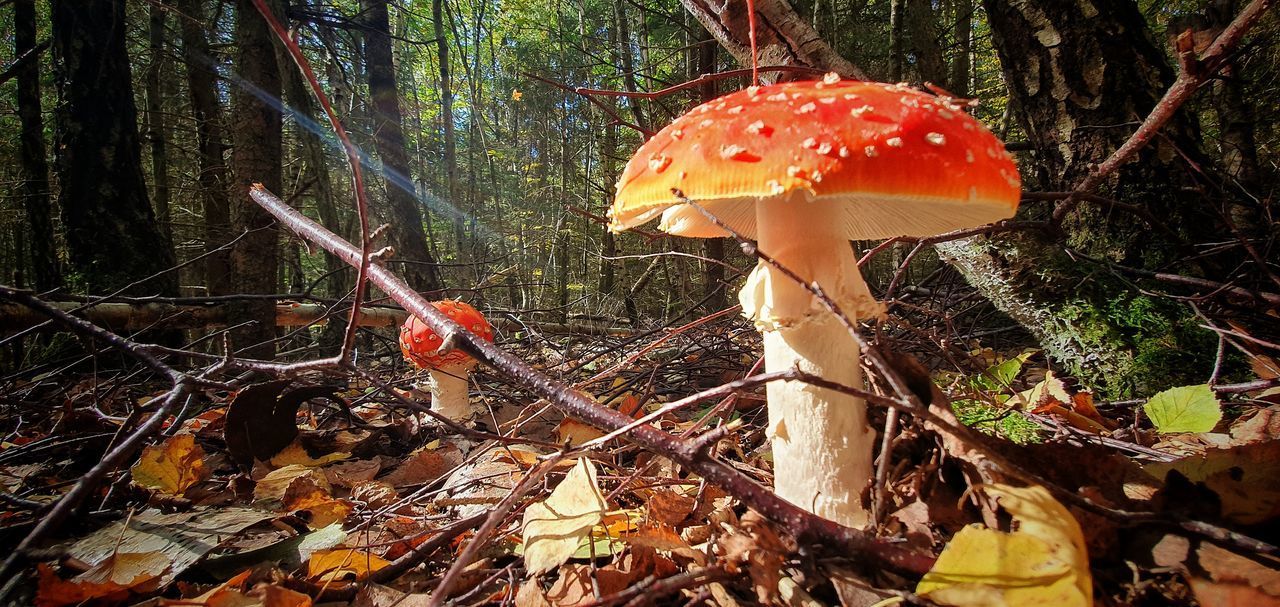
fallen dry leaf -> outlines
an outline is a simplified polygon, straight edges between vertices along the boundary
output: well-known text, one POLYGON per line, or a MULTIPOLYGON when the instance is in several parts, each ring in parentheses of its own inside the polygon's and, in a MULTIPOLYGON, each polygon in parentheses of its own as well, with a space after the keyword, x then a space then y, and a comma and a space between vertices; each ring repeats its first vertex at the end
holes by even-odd
POLYGON ((311 483, 292 483, 283 498, 283 504, 285 509, 291 512, 305 511, 311 514, 307 523, 312 530, 325 527, 336 522, 343 522, 354 509, 354 505, 346 500, 333 498, 327 491, 311 483))
POLYGON ((190 512, 166 514, 151 510, 137 513, 125 520, 108 525, 72 545, 67 554, 72 558, 95 567, 118 553, 150 555, 163 565, 154 566, 153 571, 158 573, 160 587, 165 585, 228 538, 257 523, 272 517, 270 513, 243 508, 208 509, 199 507, 190 512))
POLYGON ((133 481, 136 485, 170 495, 180 496, 193 485, 208 478, 211 474, 204 461, 205 453, 191 434, 180 434, 169 438, 159 445, 149 446, 145 448, 138 462, 131 469, 133 481))
POLYGON ((758 602, 769 604, 775 601, 778 595, 783 565, 789 551, 788 547, 771 528, 770 523, 755 511, 750 510, 742 516, 738 525, 733 527, 731 532, 720 537, 717 541, 717 546, 726 563, 726 569, 731 572, 745 570, 751 578, 758 602))
POLYGON ((523 526, 524 556, 527 569, 534 575, 553 569, 568 560, 578 548, 580 542, 604 516, 606 509, 605 499, 597 484, 595 466, 586 458, 579 458, 574 466, 546 500, 530 505, 524 513, 523 526))
POLYGON ((39 578, 37 593, 37 606, 48 607, 77 604, 97 600, 107 602, 115 602, 128 596, 131 592, 142 593, 153 592, 159 588, 160 578, 169 568, 168 558, 159 552, 137 553, 116 552, 90 569, 68 580, 64 580, 43 563, 38 566, 39 578))
POLYGON ((1092 583, 1083 535, 1078 524, 1066 509, 1041 487, 1018 488, 1001 485, 987 485, 982 490, 995 499, 1013 518, 1018 527, 1009 533, 974 525, 963 528, 945 548, 932 569, 918 584, 916 592, 939 604, 963 606, 1035 605, 1068 607, 1092 605, 1092 583))
POLYGON ((351 453, 343 452, 337 452, 325 454, 318 457, 311 456, 303 446, 296 440, 270 458, 269 463, 274 467, 284 467, 294 465, 309 467, 320 467, 349 458, 351 453))
POLYGON ((415 451, 388 474, 379 480, 396 488, 433 482, 452 471, 463 462, 464 457, 460 448, 452 443, 445 443, 435 448, 424 447, 415 451))
POLYGON ((427 607, 430 603, 430 595, 417 593, 409 594, 389 587, 376 584, 370 584, 361 587, 350 607, 427 607))
POLYGON ((352 582, 364 579, 369 574, 387 566, 390 562, 369 552, 352 549, 341 548, 330 550, 320 550, 312 553, 307 565, 307 578, 314 583, 325 584, 352 582))
POLYGON ((1153 463, 1143 466, 1143 470, 1158 479, 1165 480, 1170 471, 1176 470, 1189 480, 1215 492, 1220 498, 1222 516, 1237 523, 1253 525, 1268 521, 1280 514, 1280 441, 1254 443, 1226 449, 1207 449, 1203 456, 1194 456, 1167 463, 1153 463))
POLYGON ((309 467, 295 464, 271 471, 257 482, 254 492, 254 502, 266 502, 281 501, 292 484, 296 482, 309 483, 320 488, 326 493, 330 493, 331 489, 322 471, 309 467))

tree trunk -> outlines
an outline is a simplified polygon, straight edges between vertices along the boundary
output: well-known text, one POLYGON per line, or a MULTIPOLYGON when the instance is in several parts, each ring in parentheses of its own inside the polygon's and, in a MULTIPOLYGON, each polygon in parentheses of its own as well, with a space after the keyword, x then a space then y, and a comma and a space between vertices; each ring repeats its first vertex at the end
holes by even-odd
POLYGON ((405 262, 399 272, 416 291, 437 292, 443 288, 434 261, 430 254, 423 226, 422 215, 414 190, 404 138, 398 88, 396 82, 386 0, 361 0, 365 21, 365 59, 372 107, 375 142, 382 164, 391 227, 389 235, 396 252, 394 259, 405 262))
POLYGON ((160 229, 170 247, 173 243, 172 224, 170 213, 170 185, 168 161, 166 150, 167 125, 163 105, 163 70, 166 62, 164 46, 165 23, 168 9, 157 1, 149 5, 148 36, 150 57, 145 76, 146 108, 145 128, 150 150, 153 185, 152 203, 160 229))
MULTIPOLYGON (((446 181, 446 202, 451 205, 458 205, 456 137, 453 113, 453 97, 449 58, 448 40, 445 31, 443 0, 432 0, 432 20, 437 54, 441 107, 441 119, 443 124, 444 166, 446 181)), ((463 213, 455 207, 452 219, 458 249, 459 259, 465 262, 463 255, 467 249, 463 213)))
MULTIPOLYGON (((303 128, 298 131, 301 147, 301 153, 305 175, 302 181, 310 180, 317 217, 323 226, 336 234, 343 234, 334 198, 334 189, 325 151, 325 143, 319 133, 303 128)), ((310 90, 303 77, 297 70, 287 69, 281 73, 285 96, 294 111, 310 120, 317 120, 316 104, 310 90)), ((331 297, 340 298, 345 295, 352 281, 350 268, 337 257, 324 251, 327 292, 331 297)))
MULTIPOLYGON (((725 259, 725 238, 710 238, 702 241, 703 255, 707 259, 701 262, 703 273, 702 296, 705 302, 703 307, 710 311, 718 311, 727 306, 724 259, 725 259)), ((700 34, 696 48, 695 74, 690 75, 695 79, 698 75, 715 73, 717 66, 717 47, 711 43, 712 37, 704 28, 698 28, 700 34)), ((709 81, 698 87, 699 100, 705 103, 715 98, 718 94, 716 81, 709 81)))
POLYGON ((58 65, 59 110, 57 114, 57 164, 60 177, 60 203, 71 267, 77 274, 79 284, 91 292, 109 292, 156 274, 160 276, 131 285, 124 292, 135 294, 177 294, 177 273, 167 271, 175 265, 174 254, 156 225, 141 167, 141 152, 126 39, 125 1, 121 0, 90 2, 52 0, 53 47, 58 65))
POLYGON ((905 29, 904 25, 905 7, 906 0, 891 0, 890 5, 889 36, 889 79, 893 82, 901 82, 904 77, 904 50, 903 39, 905 29))
MULTIPOLYGON (((281 81, 273 34, 250 0, 237 0, 235 38, 237 46, 236 69, 244 84, 232 88, 233 115, 231 168, 234 180, 231 194, 235 231, 242 234, 232 253, 232 274, 236 290, 242 294, 277 292, 280 257, 279 229, 271 216, 249 197, 249 188, 254 183, 261 183, 269 190, 280 193, 282 182, 282 115, 267 101, 281 97, 281 81)), ((237 322, 253 321, 231 332, 234 342, 244 355, 270 359, 275 350, 274 309, 270 302, 263 300, 237 303, 232 306, 232 318, 237 322)), ((268 6, 279 19, 283 14, 276 2, 269 1, 268 6)))
MULTIPOLYGON (((1173 78, 1162 50, 1154 45, 1136 5, 1130 0, 1088 5, 1047 1, 1012 4, 988 0, 984 2, 1005 77, 1037 159, 1029 171, 1042 189, 1069 190, 1130 136, 1133 124, 1144 119, 1173 78), (1097 125, 1125 125, 1119 128, 1101 128, 1097 125)), ((977 238, 940 245, 938 250, 964 271, 967 278, 1000 309, 1031 331, 1052 357, 1086 385, 1117 397, 1188 381, 1203 381, 1213 357, 1213 340, 1180 305, 1141 294, 1130 285, 1066 254, 1060 245, 1037 234, 1018 234, 996 238, 977 238)), ((1217 224, 1181 155, 1199 157, 1195 124, 1182 112, 1164 129, 1165 140, 1151 145, 1107 181, 1105 196, 1142 206, 1182 234, 1172 235, 1101 205, 1081 205, 1064 224, 1068 247, 1121 264, 1147 268, 1163 267, 1183 251, 1185 231, 1212 231, 1217 224)))
POLYGON ((948 75, 939 40, 939 32, 937 15, 930 0, 907 0, 905 27, 905 33, 909 36, 918 79, 922 82, 929 82, 937 84, 944 84, 948 75))
POLYGON ((204 218, 204 251, 207 256, 203 265, 204 279, 208 294, 213 296, 230 294, 232 290, 230 281, 231 251, 222 247, 230 240, 230 183, 223 155, 225 148, 221 107, 216 88, 216 64, 209 54, 209 47, 203 27, 205 14, 200 0, 177 0, 178 11, 184 16, 179 20, 183 43, 183 55, 195 124, 198 153, 198 180, 204 218))
POLYGON ((970 94, 970 73, 972 66, 972 34, 973 0, 951 0, 952 11, 955 19, 953 30, 956 46, 956 52, 950 67, 950 76, 947 80, 947 89, 958 97, 964 98, 970 94))
MULTIPOLYGON (((20 172, 17 193, 22 202, 29 231, 26 240, 30 246, 18 248, 19 261, 25 248, 29 248, 34 286, 38 291, 46 291, 61 284, 62 278, 59 266, 52 217, 53 212, 49 190, 49 169, 47 164, 40 91, 39 58, 24 64, 15 74, 17 112, 20 124, 18 168, 20 172)), ((15 57, 20 57, 29 52, 38 53, 35 0, 14 0, 14 26, 15 57)), ((22 267, 20 260, 16 267, 22 267)))

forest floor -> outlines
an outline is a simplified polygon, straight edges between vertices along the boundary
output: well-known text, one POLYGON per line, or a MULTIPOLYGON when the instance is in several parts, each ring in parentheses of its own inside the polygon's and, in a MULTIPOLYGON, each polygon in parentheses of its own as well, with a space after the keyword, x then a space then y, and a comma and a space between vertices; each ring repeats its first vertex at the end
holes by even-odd
MULTIPOLYGON (((867 498, 881 543, 922 556, 930 571, 902 567, 811 537, 798 537, 791 523, 769 519, 667 457, 573 420, 482 368, 475 377, 471 400, 485 409, 464 431, 442 425, 411 407, 430 400, 396 356, 364 360, 362 376, 304 375, 295 380, 254 383, 235 391, 204 388, 164 425, 143 452, 107 475, 57 533, 22 556, 4 590, 13 604, 265 605, 351 604, 369 606, 514 604, 568 606, 675 604, 885 605, 898 603, 976 605, 1265 605, 1280 602, 1276 515, 1280 514, 1280 398, 1275 389, 1223 395, 1203 385, 1178 388, 1140 402, 1099 403, 1047 369, 1039 352, 974 348, 962 370, 932 376, 964 423, 984 431, 963 436, 913 415, 895 421, 888 462, 867 498)), ((638 418, 701 390, 712 396, 654 416, 649 423, 675 436, 714 433, 713 455, 766 487, 773 482, 762 387, 721 389, 751 373, 758 336, 746 321, 726 315, 695 326, 626 336, 524 336, 503 346, 607 407, 638 418)), ((137 371, 104 358, 95 374, 84 363, 55 373, 11 375, 1 387, 0 545, 15 546, 130 432, 168 386, 143 384, 137 371)), ((948 415, 940 392, 923 389, 935 413, 948 415)), ((919 380, 920 365, 899 363, 908 381, 919 380)), ((887 408, 873 408, 873 424, 883 433, 887 408)))

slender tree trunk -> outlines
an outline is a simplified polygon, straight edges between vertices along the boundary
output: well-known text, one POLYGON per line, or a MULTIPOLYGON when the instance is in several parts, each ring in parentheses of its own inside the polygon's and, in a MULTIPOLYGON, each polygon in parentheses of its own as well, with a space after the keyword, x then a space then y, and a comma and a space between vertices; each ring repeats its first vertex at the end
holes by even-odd
MULTIPOLYGON (((705 300, 705 308, 712 311, 720 310, 727 306, 724 260, 725 256, 725 238, 710 238, 703 241, 703 254, 706 260, 701 262, 703 273, 702 295, 705 300)), ((695 64, 697 73, 691 76, 696 77, 703 74, 710 74, 716 72, 717 54, 717 46, 711 44, 712 38, 709 32, 699 27, 700 33, 696 50, 697 59, 695 64)), ((699 97, 702 102, 710 101, 718 95, 716 81, 708 81, 699 87, 699 97)))
POLYGON ((83 286, 92 292, 108 292, 142 280, 125 290, 130 294, 177 294, 177 273, 165 271, 174 267, 174 255, 156 224, 141 167, 141 150, 126 41, 125 1, 121 0, 86 3, 66 0, 52 0, 53 47, 57 60, 60 103, 57 118, 57 161, 60 178, 60 204, 71 266, 83 286), (141 280, 157 273, 156 279, 141 280))
POLYGON ((903 48, 905 4, 907 0, 890 0, 889 50, 889 79, 893 82, 902 81, 904 76, 904 53, 903 48))
POLYGON ((970 93, 970 74, 972 67, 972 32, 973 0, 951 0, 955 21, 953 32, 956 43, 956 52, 950 67, 950 76, 947 81, 947 87, 950 92, 959 97, 967 97, 970 93))
POLYGON ((404 138, 398 88, 396 82, 386 0, 361 0, 365 21, 365 59, 372 107, 375 142, 382 162, 389 217, 392 223, 390 239, 396 250, 395 259, 406 262, 400 269, 400 273, 415 290, 434 293, 442 288, 435 261, 430 254, 423 226, 422 215, 414 190, 404 138))
MULTIPOLYGON (((443 125, 444 165, 446 180, 446 202, 451 205, 459 205, 457 177, 456 137, 453 113, 453 96, 449 58, 448 40, 446 36, 443 0, 432 0, 432 21, 436 44, 441 105, 441 117, 443 125)), ((467 249, 464 227, 464 219, 461 209, 455 208, 452 219, 460 259, 465 262, 464 254, 467 249)))
MULTIPOLYGON (((618 56, 621 62, 623 81, 627 91, 635 92, 640 90, 636 76, 636 69, 632 49, 632 43, 628 17, 624 0, 614 0, 613 4, 614 14, 614 22, 617 33, 616 40, 618 56)), ((627 102, 628 106, 637 125, 642 129, 649 129, 649 123, 638 101, 630 97, 627 102)))
POLYGON ((146 108, 146 136, 150 145, 150 150, 153 185, 152 205, 155 211, 160 230, 171 248, 173 243, 172 224, 170 213, 170 185, 167 148, 167 127, 163 104, 163 71, 166 63, 165 54, 165 26, 167 9, 157 1, 149 5, 148 35, 150 57, 145 76, 146 108))
MULTIPOLYGON (((317 216, 323 226, 336 234, 343 233, 334 198, 334 189, 325 151, 325 143, 320 134, 305 128, 297 130, 300 141, 304 175, 303 181, 313 181, 311 188, 317 216)), ((296 113, 312 120, 317 120, 316 104, 308 87, 299 71, 292 69, 284 69, 281 74, 286 98, 296 113)), ((352 280, 349 266, 332 254, 324 252, 325 272, 329 275, 326 292, 332 297, 341 298, 346 294, 352 280)))
POLYGON ((232 292, 230 277, 231 251, 223 247, 230 239, 230 183, 224 158, 225 144, 223 132, 224 124, 216 86, 217 77, 215 63, 209 54, 209 47, 203 27, 205 15, 200 0, 177 0, 183 44, 183 55, 195 124, 198 153, 198 180, 204 216, 204 249, 207 256, 203 266, 205 284, 209 295, 226 295, 232 292))
POLYGON ((907 0, 905 28, 916 60, 916 68, 918 79, 923 82, 929 82, 941 85, 945 84, 948 74, 939 39, 938 14, 934 10, 931 0, 907 0))
MULTIPOLYGON (((39 60, 34 60, 21 67, 15 74, 18 118, 20 123, 19 170, 18 195, 21 199, 29 231, 26 247, 20 247, 17 252, 20 260, 24 249, 29 249, 34 285, 37 290, 44 291, 60 285, 62 278, 58 260, 53 224, 53 212, 49 189, 49 168, 47 164, 40 91, 39 60)), ((35 0, 14 0, 14 26, 15 58, 29 52, 36 52, 37 40, 35 0)))
MULTIPOLYGON (((232 253, 233 278, 236 290, 243 294, 277 292, 280 267, 280 234, 274 220, 249 197, 249 188, 254 183, 261 183, 271 191, 280 192, 282 185, 282 121, 280 113, 269 103, 268 99, 279 99, 282 93, 279 68, 273 35, 264 19, 249 0, 237 0, 235 35, 237 46, 236 67, 243 84, 232 88, 233 117, 232 134, 233 146, 231 160, 232 176, 233 224, 237 232, 242 234, 232 253)), ((242 352, 255 357, 270 358, 275 350, 274 308, 270 301, 237 302, 232 309, 233 323, 253 321, 231 332, 234 343, 242 352)), ((268 5, 278 18, 284 17, 276 2, 269 0, 268 5)))

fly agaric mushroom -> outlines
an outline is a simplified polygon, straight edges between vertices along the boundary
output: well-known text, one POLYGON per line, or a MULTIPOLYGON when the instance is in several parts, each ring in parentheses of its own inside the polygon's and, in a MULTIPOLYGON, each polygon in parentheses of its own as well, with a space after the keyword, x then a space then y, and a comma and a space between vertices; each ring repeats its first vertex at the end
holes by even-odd
MULTIPOLYGON (((674 235, 722 238, 730 233, 704 216, 704 210, 744 237, 758 239, 758 249, 821 290, 852 320, 882 314, 860 274, 849 240, 932 235, 1011 217, 1018 205, 1020 185, 1017 168, 1000 141, 951 99, 923 94, 904 85, 843 81, 833 73, 822 80, 756 86, 712 100, 678 118, 642 145, 624 169, 610 213, 612 231, 623 231, 661 215, 660 228, 674 235)), ((769 433, 774 453, 776 494, 823 517, 851 526, 863 526, 868 519, 860 497, 870 477, 874 431, 868 426, 864 399, 794 381, 768 384, 769 433)), ((809 290, 761 260, 738 294, 744 313, 762 333, 767 371, 799 369, 854 388, 863 388, 857 342, 809 290)))
MULTIPOLYGON (((416 316, 410 316, 401 328, 399 343, 403 354, 408 361, 417 367, 428 371, 432 398, 432 409, 452 420, 463 420, 473 413, 468 400, 468 375, 478 362, 465 353, 450 346, 441 351, 445 341, 416 316)), ((494 340, 492 328, 485 318, 473 307, 461 301, 444 300, 430 303, 465 329, 490 342, 494 340)))

